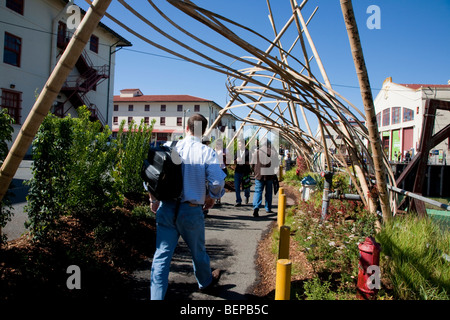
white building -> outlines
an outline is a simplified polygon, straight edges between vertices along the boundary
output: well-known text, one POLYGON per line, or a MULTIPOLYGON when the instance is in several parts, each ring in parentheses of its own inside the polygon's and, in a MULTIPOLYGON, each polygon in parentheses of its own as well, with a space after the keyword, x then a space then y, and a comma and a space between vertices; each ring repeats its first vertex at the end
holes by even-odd
MULTIPOLYGON (((218 116, 219 112, 222 108, 213 101, 188 95, 145 95, 138 89, 122 89, 119 95, 114 96, 114 109, 112 119, 112 129, 113 133, 117 133, 119 129, 121 122, 125 120, 125 126, 124 131, 128 131, 128 125, 134 121, 138 126, 143 119, 145 124, 151 124, 153 119, 156 121, 153 128, 152 141, 166 141, 177 140, 183 136, 187 120, 192 113, 201 113, 208 121, 208 126, 210 126, 218 116)), ((231 114, 227 114, 221 119, 221 123, 211 135, 213 140, 223 135, 229 136, 231 130, 236 130, 235 118, 231 114)))
MULTIPOLYGON (((0 0, 0 50, 1 54, 0 69, 1 108, 8 108, 9 113, 15 120, 13 142, 34 103, 67 45, 75 29, 70 30, 68 21, 76 12, 72 11, 66 12, 70 4, 68 0, 0 0)), ((94 119, 98 119, 105 125, 111 120, 114 80, 115 55, 113 53, 118 47, 131 46, 131 43, 100 22, 94 32, 83 53, 54 103, 51 111, 61 117, 70 114, 77 117, 76 108, 82 105, 87 105, 91 110, 94 119)), ((84 15, 84 11, 80 9, 80 19, 84 15)))
MULTIPOLYGON (((433 99, 450 101, 450 83, 443 85, 421 84, 399 84, 392 82, 392 78, 390 77, 383 82, 382 88, 374 101, 379 131, 381 136, 384 151, 388 156, 391 161, 397 161, 400 153, 403 161, 407 150, 414 155, 417 151, 419 145, 424 116, 423 118, 425 104, 427 99, 433 99)), ((441 164, 450 163, 450 149, 449 139, 446 139, 431 150, 432 155, 429 160, 429 164, 441 164)), ((450 123, 450 111, 437 110, 433 134, 442 129, 450 123)))

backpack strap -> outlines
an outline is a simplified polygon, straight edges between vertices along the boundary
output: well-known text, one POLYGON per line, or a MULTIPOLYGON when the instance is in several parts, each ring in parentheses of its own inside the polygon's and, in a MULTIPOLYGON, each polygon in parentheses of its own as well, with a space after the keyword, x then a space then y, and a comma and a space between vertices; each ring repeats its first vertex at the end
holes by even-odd
MULTIPOLYGON (((181 202, 181 196, 176 199, 176 204, 174 218, 174 224, 176 224, 176 222, 180 206, 181 202)), ((170 147, 173 148, 175 147, 178 141, 174 140, 171 144, 170 147)))

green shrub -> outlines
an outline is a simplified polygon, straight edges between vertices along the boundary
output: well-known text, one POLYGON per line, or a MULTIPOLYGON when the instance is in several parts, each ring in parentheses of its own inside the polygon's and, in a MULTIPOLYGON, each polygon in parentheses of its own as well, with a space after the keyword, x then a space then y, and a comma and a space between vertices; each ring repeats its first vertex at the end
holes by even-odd
POLYGON ((140 172, 143 160, 148 151, 151 132, 151 127, 142 124, 138 127, 133 124, 127 134, 123 134, 123 123, 117 140, 111 140, 111 131, 108 126, 102 127, 99 121, 90 122, 90 112, 85 106, 78 108, 78 118, 58 118, 50 114, 44 120, 40 127, 33 144, 33 161, 32 171, 33 177, 28 183, 30 187, 26 207, 29 219, 28 225, 35 238, 42 238, 53 230, 59 217, 71 214, 95 225, 102 224, 102 228, 109 229, 107 216, 114 207, 120 206, 126 193, 143 193, 143 187, 140 172))
POLYGON ((118 157, 113 174, 117 185, 123 194, 136 193, 142 193, 144 190, 143 185, 143 181, 140 175, 143 161, 147 155, 149 149, 152 130, 155 121, 154 118, 150 126, 146 125, 143 121, 143 119, 138 127, 133 121, 128 127, 130 128, 125 134, 124 129, 125 121, 122 121, 119 129, 117 141, 118 151, 118 157))
POLYGON ((67 177, 68 173, 68 168, 71 161, 70 152, 73 137, 72 132, 73 119, 69 117, 62 119, 57 118, 52 115, 48 115, 43 121, 33 142, 33 161, 31 169, 33 176, 27 183, 29 187, 25 209, 29 220, 25 226, 30 227, 35 237, 39 238, 47 234, 55 225, 57 219, 67 211, 67 198, 70 186, 70 178, 67 177))
MULTIPOLYGON (((306 300, 336 300, 336 295, 332 292, 330 288, 331 284, 329 281, 321 281, 318 277, 314 277, 314 278, 309 280, 304 283, 304 295, 306 296, 306 300)), ((297 296, 297 300, 301 297, 297 296)))

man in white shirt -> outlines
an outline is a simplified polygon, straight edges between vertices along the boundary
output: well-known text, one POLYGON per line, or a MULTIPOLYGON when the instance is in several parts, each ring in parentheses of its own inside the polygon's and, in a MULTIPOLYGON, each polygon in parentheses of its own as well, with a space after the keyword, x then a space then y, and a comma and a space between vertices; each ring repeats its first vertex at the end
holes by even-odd
POLYGON ((207 126, 207 120, 201 114, 194 114, 187 120, 186 137, 177 143, 175 147, 182 161, 183 187, 178 213, 175 212, 177 204, 175 200, 157 202, 150 194, 152 211, 156 212, 157 231, 156 242, 156 249, 153 259, 151 274, 151 300, 163 300, 167 290, 170 265, 173 253, 177 245, 180 234, 191 251, 194 271, 200 290, 204 291, 217 283, 221 271, 217 269, 211 272, 210 260, 205 247, 205 227, 203 211, 212 208, 216 199, 220 199, 224 193, 224 184, 225 174, 220 167, 215 151, 202 143, 201 138, 207 126))

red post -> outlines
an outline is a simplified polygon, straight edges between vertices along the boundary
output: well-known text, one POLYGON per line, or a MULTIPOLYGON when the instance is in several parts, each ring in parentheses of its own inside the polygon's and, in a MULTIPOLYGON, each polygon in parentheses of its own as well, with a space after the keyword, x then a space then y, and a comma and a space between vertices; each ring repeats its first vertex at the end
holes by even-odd
POLYGON ((380 286, 379 258, 381 249, 381 246, 371 237, 367 237, 364 242, 359 244, 358 247, 360 251, 359 268, 358 278, 357 285, 357 296, 361 299, 371 300, 375 300, 380 286))

